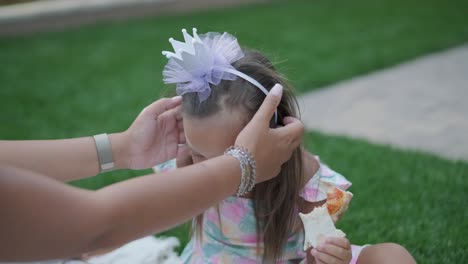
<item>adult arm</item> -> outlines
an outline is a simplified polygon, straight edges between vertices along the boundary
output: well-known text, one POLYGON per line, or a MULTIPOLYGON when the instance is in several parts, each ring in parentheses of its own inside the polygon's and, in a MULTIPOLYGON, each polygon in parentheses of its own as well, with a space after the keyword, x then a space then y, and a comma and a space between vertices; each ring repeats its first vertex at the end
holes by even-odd
MULTIPOLYGON (((109 135, 112 154, 116 168, 144 169, 172 158, 176 156, 178 144, 184 141, 180 110, 181 96, 170 98, 163 98, 146 107, 135 120, 133 124, 126 131, 109 135)), ((54 140, 0 141, 0 166, 6 166, 22 168, 40 173, 61 181, 69 181, 91 176, 98 174, 100 170, 95 143, 92 137, 54 140)))
MULTIPOLYGON (((210 206, 235 193, 240 183, 240 168, 238 160, 230 156, 223 156, 170 172, 141 177, 118 183, 96 191, 81 190, 62 183, 54 179, 33 171, 17 168, 0 168, 0 207, 2 214, 0 221, 0 261, 22 261, 72 257, 101 248, 106 248, 120 245, 136 238, 160 232, 183 222, 200 213, 210 206)), ((289 159, 293 151, 299 144, 304 130, 303 126, 298 120, 291 118, 284 119, 286 127, 271 129, 267 126, 281 97, 281 89, 273 89, 256 115, 236 139, 236 144, 246 147, 251 151, 257 164, 257 182, 265 181, 277 175, 282 164, 289 159)))
POLYGON ((109 186, 97 191, 91 191, 75 188, 35 172, 14 168, 0 168, 0 206, 2 214, 0 218, 0 261, 22 261, 73 257, 83 253, 98 249, 119 246, 131 240, 165 230, 189 219, 215 203, 234 193, 240 181, 240 169, 238 161, 234 157, 222 156, 199 164, 162 174, 155 174, 136 178, 109 186))

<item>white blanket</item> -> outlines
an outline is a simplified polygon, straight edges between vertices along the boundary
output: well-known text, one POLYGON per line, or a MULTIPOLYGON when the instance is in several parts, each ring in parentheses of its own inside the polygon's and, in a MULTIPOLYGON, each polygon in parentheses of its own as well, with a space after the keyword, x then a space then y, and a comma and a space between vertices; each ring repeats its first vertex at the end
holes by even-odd
MULTIPOLYGON (((181 262, 174 250, 174 248, 180 245, 178 239, 174 237, 164 238, 157 238, 150 236, 129 243, 113 251, 103 255, 92 257, 85 262, 80 260, 58 260, 35 262, 21 263, 24 264, 130 264, 172 264, 181 262)), ((2 262, 1 264, 14 264, 12 263, 8 263, 2 262)))

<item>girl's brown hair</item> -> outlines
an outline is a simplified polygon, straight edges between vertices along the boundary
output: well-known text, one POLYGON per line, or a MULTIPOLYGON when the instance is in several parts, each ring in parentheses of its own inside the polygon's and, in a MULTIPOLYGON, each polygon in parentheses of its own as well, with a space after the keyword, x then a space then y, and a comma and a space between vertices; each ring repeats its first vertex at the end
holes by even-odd
MULTIPOLYGON (((302 160, 299 146, 294 152, 290 160, 283 165, 280 174, 276 177, 270 180, 256 185, 252 192, 252 196, 256 220, 257 232, 257 242, 264 242, 263 261, 267 263, 273 263, 281 258, 283 249, 289 236, 297 226, 297 216, 298 194, 303 183, 302 160)), ((183 96, 183 112, 190 117, 203 118, 214 114, 223 109, 244 111, 246 115, 245 124, 249 121, 259 108, 266 96, 263 92, 249 82, 241 78, 231 81, 223 81, 218 85, 211 85, 211 96, 200 104, 197 93, 188 93, 183 96)), ((299 111, 297 102, 286 80, 276 70, 271 62, 259 52, 243 49, 245 56, 232 64, 237 70, 255 79, 269 91, 277 82, 283 86, 283 96, 277 109, 278 113, 278 125, 282 125, 282 119, 286 116, 299 117, 299 111)), ((202 220, 201 214, 196 220, 197 233, 201 234, 202 220)))

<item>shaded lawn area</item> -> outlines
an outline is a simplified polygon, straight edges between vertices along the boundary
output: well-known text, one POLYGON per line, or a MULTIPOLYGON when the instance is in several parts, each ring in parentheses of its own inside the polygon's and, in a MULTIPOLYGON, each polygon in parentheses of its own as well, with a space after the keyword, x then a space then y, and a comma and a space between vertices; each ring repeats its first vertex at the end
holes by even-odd
MULTIPOLYGON (((289 1, 220 11, 148 18, 119 23, 90 26, 74 30, 23 37, 0 39, 0 139, 39 139, 76 137, 125 130, 142 108, 163 94, 173 94, 172 88, 163 87, 161 73, 165 60, 160 52, 170 48, 168 37, 181 38, 180 28, 199 27, 199 32, 214 31, 228 31, 238 37, 241 44, 264 51, 293 82, 299 92, 315 89, 321 86, 402 62, 420 55, 458 45, 468 40, 468 20, 465 1, 411 1, 391 0, 319 1, 289 1)), ((468 176, 468 164, 447 161, 425 154, 395 150, 389 147, 372 145, 365 142, 313 133, 306 136, 307 146, 355 183, 351 190, 356 193, 351 208, 340 225, 354 243, 398 242, 408 247, 420 263, 464 263, 467 258, 465 237, 468 235, 466 181, 462 176, 468 176)), ((120 171, 72 183, 83 188, 95 189, 148 172, 144 171, 120 171)), ((166 235, 177 235, 185 244, 187 237, 187 225, 169 231, 166 235)))

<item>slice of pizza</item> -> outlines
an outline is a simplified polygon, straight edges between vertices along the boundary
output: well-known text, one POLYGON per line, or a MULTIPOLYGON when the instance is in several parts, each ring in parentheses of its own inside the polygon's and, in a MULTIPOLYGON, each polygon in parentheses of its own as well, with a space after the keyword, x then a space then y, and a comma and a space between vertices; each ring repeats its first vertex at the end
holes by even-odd
POLYGON ((341 190, 340 188, 333 186, 329 185, 327 189, 327 199, 326 203, 328 211, 330 215, 334 222, 338 221, 342 216, 349 206, 349 204, 353 196, 352 192, 341 190))
POLYGON ((308 214, 298 213, 303 223, 304 227, 305 236, 304 243, 304 251, 311 247, 315 247, 321 243, 322 243, 325 238, 330 236, 333 237, 345 237, 345 233, 342 231, 336 228, 331 217, 328 212, 327 205, 323 205, 316 208, 308 214))

